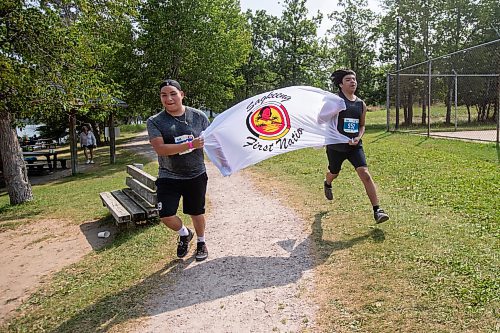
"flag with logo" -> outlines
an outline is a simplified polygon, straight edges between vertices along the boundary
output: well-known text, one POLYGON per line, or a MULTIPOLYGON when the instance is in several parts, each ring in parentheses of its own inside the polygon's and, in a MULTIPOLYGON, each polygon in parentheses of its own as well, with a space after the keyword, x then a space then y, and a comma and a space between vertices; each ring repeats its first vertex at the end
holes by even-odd
POLYGON ((308 147, 320 147, 327 144, 342 143, 347 143, 350 138, 339 133, 335 125, 338 113, 346 108, 344 100, 337 95, 314 87, 304 86, 292 86, 268 92, 246 99, 217 116, 207 129, 202 133, 205 141, 204 149, 210 159, 223 175, 227 176, 237 171, 271 157, 280 154, 308 147))

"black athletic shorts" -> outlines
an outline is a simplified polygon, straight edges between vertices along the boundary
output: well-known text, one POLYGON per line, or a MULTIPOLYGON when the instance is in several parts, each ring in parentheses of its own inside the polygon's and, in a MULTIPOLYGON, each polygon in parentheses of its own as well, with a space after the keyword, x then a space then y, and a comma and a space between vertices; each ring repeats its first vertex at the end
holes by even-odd
POLYGON ((351 150, 347 151, 340 151, 333 149, 332 145, 327 145, 326 150, 328 160, 329 164, 328 167, 329 171, 333 174, 337 174, 340 172, 342 164, 347 159, 355 168, 367 166, 366 159, 363 148, 361 147, 357 147, 351 150))
POLYGON ((182 179, 160 178, 156 179, 159 217, 167 217, 176 215, 178 209, 181 195, 183 199, 183 213, 190 215, 200 215, 205 213, 205 200, 208 178, 207 174, 205 173, 192 179, 182 179))

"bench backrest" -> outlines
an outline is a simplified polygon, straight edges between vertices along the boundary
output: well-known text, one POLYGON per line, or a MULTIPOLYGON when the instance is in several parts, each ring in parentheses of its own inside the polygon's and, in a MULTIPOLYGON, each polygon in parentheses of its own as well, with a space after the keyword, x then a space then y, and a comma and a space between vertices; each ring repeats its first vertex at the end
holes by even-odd
POLYGON ((138 168, 133 165, 127 165, 127 172, 131 177, 126 177, 126 185, 130 187, 134 191, 147 201, 150 205, 154 206, 157 204, 156 187, 155 180, 156 182, 156 177, 153 176, 142 170, 138 168))

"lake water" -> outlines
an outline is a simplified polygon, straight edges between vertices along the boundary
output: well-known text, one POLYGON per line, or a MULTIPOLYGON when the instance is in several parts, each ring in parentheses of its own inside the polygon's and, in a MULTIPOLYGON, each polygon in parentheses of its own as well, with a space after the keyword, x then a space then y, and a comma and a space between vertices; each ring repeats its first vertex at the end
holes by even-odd
POLYGON ((44 125, 42 124, 38 124, 34 125, 26 125, 25 127, 21 128, 18 127, 16 128, 17 134, 19 137, 23 137, 25 134, 27 137, 31 137, 36 134, 39 138, 40 137, 40 133, 36 130, 38 127, 44 125))

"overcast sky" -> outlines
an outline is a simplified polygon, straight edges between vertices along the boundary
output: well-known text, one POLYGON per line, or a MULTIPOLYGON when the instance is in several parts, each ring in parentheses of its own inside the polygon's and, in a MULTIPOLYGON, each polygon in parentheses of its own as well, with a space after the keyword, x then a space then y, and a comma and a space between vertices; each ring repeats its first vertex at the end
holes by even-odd
MULTIPOLYGON (((323 20, 318 32, 319 36, 323 35, 330 26, 327 15, 337 9, 338 0, 307 0, 306 3, 309 13, 308 12, 309 17, 314 16, 318 10, 323 14, 323 20)), ((269 14, 280 17, 283 10, 281 3, 284 1, 270 0, 240 0, 241 7, 243 12, 250 8, 254 12, 261 9, 266 11, 269 14)), ((378 0, 368 0, 368 4, 369 8, 378 13, 380 13, 379 2, 378 0)))

